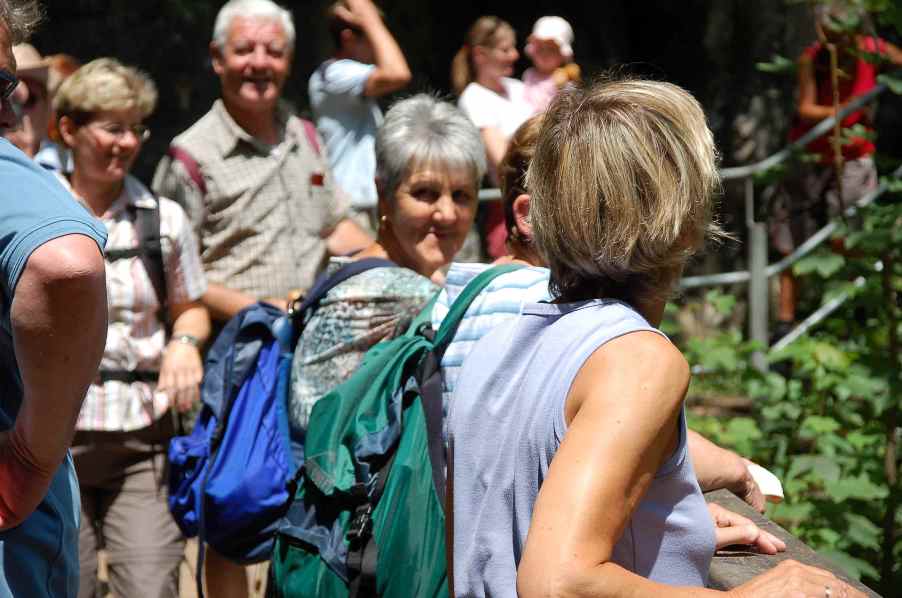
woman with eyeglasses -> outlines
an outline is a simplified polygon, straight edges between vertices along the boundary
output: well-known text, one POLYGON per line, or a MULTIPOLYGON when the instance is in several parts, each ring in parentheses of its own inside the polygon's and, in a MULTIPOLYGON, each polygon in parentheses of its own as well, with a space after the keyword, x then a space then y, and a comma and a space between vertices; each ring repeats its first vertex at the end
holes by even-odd
POLYGON ((143 73, 107 57, 85 64, 61 85, 54 99, 60 137, 72 152, 74 171, 60 179, 104 224, 108 232, 106 255, 109 324, 105 351, 98 376, 88 391, 79 419, 72 449, 81 488, 80 577, 79 597, 95 596, 98 546, 106 546, 111 590, 117 596, 177 597, 178 568, 184 551, 184 539, 168 511, 163 477, 167 443, 174 432, 174 414, 189 409, 198 398, 202 369, 200 347, 210 334, 209 316, 199 300, 207 288, 193 231, 181 206, 155 195, 128 173, 150 133, 143 121, 154 109, 158 93, 152 81, 143 73), (154 253, 154 236, 159 240, 159 252, 154 253))

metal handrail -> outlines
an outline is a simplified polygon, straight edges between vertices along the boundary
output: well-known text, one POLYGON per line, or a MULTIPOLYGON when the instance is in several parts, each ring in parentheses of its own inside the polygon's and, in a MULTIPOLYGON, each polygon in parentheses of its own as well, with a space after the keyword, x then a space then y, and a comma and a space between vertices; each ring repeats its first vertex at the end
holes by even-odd
MULTIPOLYGON (((870 102, 887 89, 887 84, 880 84, 861 96, 857 96, 842 108, 837 114, 822 121, 802 136, 771 156, 753 164, 736 167, 728 167, 720 169, 721 180, 730 180, 741 179, 767 171, 780 164, 793 156, 797 151, 801 150, 811 142, 829 132, 833 128, 837 118, 842 119, 870 102)), ((479 202, 501 200, 501 191, 497 188, 486 188, 479 191, 479 202)))

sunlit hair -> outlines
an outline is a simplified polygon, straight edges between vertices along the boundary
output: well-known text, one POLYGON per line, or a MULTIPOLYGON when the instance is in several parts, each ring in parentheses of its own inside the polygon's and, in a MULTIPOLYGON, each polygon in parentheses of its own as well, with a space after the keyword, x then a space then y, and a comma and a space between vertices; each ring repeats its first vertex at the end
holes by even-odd
POLYGON ((0 0, 0 23, 4 24, 9 32, 11 44, 16 45, 27 41, 37 26, 43 19, 43 12, 37 0, 0 0))
POLYGON ((494 48, 500 38, 506 31, 515 36, 514 28, 507 22, 496 16, 481 16, 469 29, 464 44, 453 58, 451 69, 451 81, 454 90, 459 96, 469 84, 474 81, 476 77, 475 66, 472 58, 473 48, 477 47, 494 48))
POLYGON ((69 117, 78 125, 84 124, 99 112, 138 109, 142 119, 150 115, 155 108, 158 96, 156 86, 149 76, 134 67, 125 66, 114 58, 100 58, 86 64, 61 83, 53 99, 53 106, 58 118, 69 117))
POLYGON ((513 208, 514 200, 519 196, 527 193, 525 180, 527 171, 535 153, 536 144, 543 120, 543 114, 539 114, 530 118, 521 125, 510 139, 507 150, 499 166, 498 173, 502 197, 502 203, 509 241, 526 245, 531 244, 531 239, 524 238, 517 229, 513 208))
POLYGON ((295 29, 291 12, 270 0, 229 0, 220 10, 215 20, 213 34, 213 42, 220 48, 226 44, 232 22, 237 17, 256 19, 274 20, 280 24, 285 34, 287 42, 290 48, 294 48, 295 38, 295 29))
POLYGON ((427 94, 420 94, 397 102, 388 111, 377 133, 375 142, 376 164, 376 174, 380 195, 387 199, 393 198, 397 189, 413 170, 426 166, 432 166, 451 170, 463 168, 473 173, 474 195, 486 170, 486 158, 479 131, 457 107, 427 94))
POLYGON ((551 269, 552 292, 567 301, 609 296, 631 302, 668 297, 688 258, 701 248, 707 234, 722 235, 711 217, 715 195, 719 188, 716 149, 701 106, 687 91, 668 83, 638 80, 600 81, 591 87, 564 89, 546 113, 525 183, 531 194, 530 217, 536 247, 551 269))

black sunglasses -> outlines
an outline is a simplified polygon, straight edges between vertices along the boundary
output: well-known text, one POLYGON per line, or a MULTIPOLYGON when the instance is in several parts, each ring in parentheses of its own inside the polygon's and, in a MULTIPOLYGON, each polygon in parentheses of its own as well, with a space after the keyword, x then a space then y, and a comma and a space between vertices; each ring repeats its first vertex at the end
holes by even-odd
POLYGON ((0 69, 0 100, 7 101, 15 90, 19 83, 19 79, 12 73, 4 69, 0 69))

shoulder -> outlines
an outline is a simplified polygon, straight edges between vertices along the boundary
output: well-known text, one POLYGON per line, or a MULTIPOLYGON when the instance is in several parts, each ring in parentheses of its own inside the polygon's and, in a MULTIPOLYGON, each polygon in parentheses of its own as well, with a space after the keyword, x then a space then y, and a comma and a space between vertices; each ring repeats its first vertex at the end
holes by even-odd
POLYGON ((523 91, 525 87, 523 81, 517 79, 504 77, 506 78, 502 78, 502 85, 507 89, 509 93, 518 93, 523 91))
POLYGON ((215 153, 215 145, 213 141, 220 135, 224 128, 224 124, 220 112, 225 109, 221 107, 221 100, 217 100, 208 112, 187 129, 172 140, 171 145, 181 148, 190 154, 194 159, 199 161, 205 158, 208 154, 215 153))
POLYGON ((464 90, 461 94, 458 101, 461 106, 484 99, 488 96, 491 92, 481 85, 472 81, 464 90))

